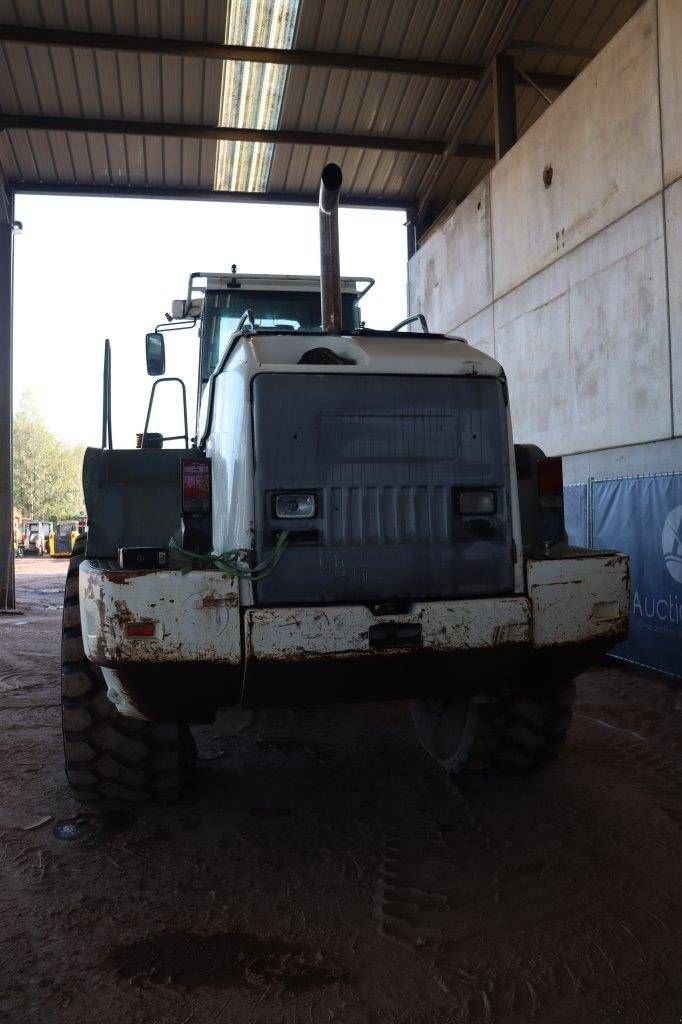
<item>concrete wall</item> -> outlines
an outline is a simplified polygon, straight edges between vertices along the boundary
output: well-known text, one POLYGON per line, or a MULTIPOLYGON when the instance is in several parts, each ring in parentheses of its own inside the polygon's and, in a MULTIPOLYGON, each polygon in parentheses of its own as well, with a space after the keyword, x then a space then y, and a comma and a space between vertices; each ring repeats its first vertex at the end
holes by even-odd
POLYGON ((631 636, 616 654, 682 677, 682 619, 676 610, 682 603, 682 579, 669 557, 682 517, 682 0, 647 0, 629 22, 446 221, 435 229, 409 263, 409 310, 425 312, 431 329, 457 333, 500 360, 509 379, 515 440, 537 443, 550 454, 564 454, 565 509, 568 535, 574 543, 617 548, 631 555, 631 636))
POLYGON ((653 442, 682 434, 682 62, 682 3, 678 0, 649 0, 449 218, 432 233, 408 264, 410 312, 424 311, 431 329, 457 333, 501 360, 509 379, 516 440, 538 443, 550 453, 568 454, 653 442))

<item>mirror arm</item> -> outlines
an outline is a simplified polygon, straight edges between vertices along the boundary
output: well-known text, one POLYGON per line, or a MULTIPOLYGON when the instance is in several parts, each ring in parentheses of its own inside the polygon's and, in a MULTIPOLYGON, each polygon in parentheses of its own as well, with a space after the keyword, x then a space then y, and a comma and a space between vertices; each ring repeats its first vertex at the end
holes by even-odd
POLYGON ((175 330, 181 330, 190 329, 196 325, 198 318, 194 317, 195 318, 186 318, 180 321, 166 322, 156 325, 154 333, 160 333, 171 332, 175 330))

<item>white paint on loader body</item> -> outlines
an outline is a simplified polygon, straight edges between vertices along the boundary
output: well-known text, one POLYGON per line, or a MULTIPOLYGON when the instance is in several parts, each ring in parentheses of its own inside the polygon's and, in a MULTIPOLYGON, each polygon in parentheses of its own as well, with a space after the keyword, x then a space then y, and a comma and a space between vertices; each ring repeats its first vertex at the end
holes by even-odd
MULTIPOLYGON (((422 647, 425 652, 443 654, 494 647, 504 644, 529 643, 531 634, 530 603, 524 598, 504 598, 414 603, 405 614, 375 616, 368 607, 357 605, 324 607, 262 608, 247 609, 244 616, 245 655, 247 660, 305 662, 320 659, 370 657, 375 661, 379 653, 369 643, 369 629, 386 621, 400 625, 417 625, 421 627, 422 647)), ((379 652, 389 659, 400 653, 400 645, 379 652)))
POLYGON ((629 573, 627 556, 616 553, 584 552, 581 557, 557 557, 544 560, 528 560, 527 565, 528 591, 533 611, 533 643, 537 647, 579 643, 611 635, 623 635, 627 629, 629 609, 629 573))
POLYGON ((331 658, 395 659, 406 649, 398 643, 378 650, 370 645, 369 629, 385 622, 421 626, 421 649, 428 654, 450 655, 513 645, 536 649, 621 637, 627 629, 628 609, 627 557, 615 553, 577 552, 569 556, 527 561, 528 596, 414 603, 405 614, 377 616, 364 606, 240 608, 236 581, 220 572, 114 571, 85 560, 80 567, 80 595, 85 656, 104 667, 111 698, 122 713, 140 717, 139 710, 128 703, 116 676, 116 667, 142 663, 190 662, 224 663, 226 667, 276 661, 303 664, 331 658), (127 635, 129 623, 154 623, 154 636, 137 638, 127 635), (240 638, 243 619, 244 649, 240 638))
POLYGON ((86 656, 92 661, 102 665, 148 662, 189 662, 198 660, 237 665, 241 662, 240 615, 237 581, 220 571, 192 571, 185 574, 178 570, 153 572, 104 569, 97 564, 86 560, 80 566, 79 587, 83 642, 86 656), (133 637, 128 634, 128 625, 152 624, 154 631, 151 637, 133 637))
MULTIPOLYGON (((404 614, 376 616, 364 605, 309 607, 254 607, 253 586, 216 571, 121 571, 112 564, 85 560, 80 567, 80 599, 85 655, 104 669, 112 700, 122 713, 139 717, 142 712, 128 701, 121 681, 127 667, 168 664, 188 666, 188 688, 199 664, 224 666, 226 678, 259 663, 285 661, 290 665, 345 658, 388 660, 421 650, 426 654, 447 656, 513 646, 527 651, 598 640, 615 642, 626 633, 628 610, 627 558, 610 553, 565 551, 565 555, 524 562, 512 433, 509 422, 510 505, 515 557, 513 594, 494 598, 413 603, 404 614), (378 645, 370 646, 370 628, 392 622, 396 628, 378 645), (153 624, 150 637, 130 636, 130 624, 153 624), (410 634, 411 645, 406 644, 404 625, 421 627, 410 634)), ((457 339, 414 336, 346 335, 235 335, 203 391, 197 433, 213 463, 213 548, 252 550, 254 533, 253 448, 251 429, 251 382, 258 373, 320 373, 322 368, 299 363, 304 352, 321 344, 354 362, 324 366, 324 373, 421 375, 505 379, 498 362, 457 339)))

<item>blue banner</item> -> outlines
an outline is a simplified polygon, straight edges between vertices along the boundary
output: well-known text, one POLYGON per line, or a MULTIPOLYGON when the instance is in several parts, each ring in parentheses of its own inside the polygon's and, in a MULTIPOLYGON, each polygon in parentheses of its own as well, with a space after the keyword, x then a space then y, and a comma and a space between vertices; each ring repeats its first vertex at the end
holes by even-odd
POLYGON ((580 484, 568 485, 564 487, 564 514, 568 543, 576 547, 588 547, 587 484, 581 482, 580 484))
POLYGON ((598 549, 616 549, 629 555, 631 579, 630 630, 628 640, 614 648, 613 654, 652 668, 682 676, 682 473, 644 478, 592 482, 593 548, 598 549))

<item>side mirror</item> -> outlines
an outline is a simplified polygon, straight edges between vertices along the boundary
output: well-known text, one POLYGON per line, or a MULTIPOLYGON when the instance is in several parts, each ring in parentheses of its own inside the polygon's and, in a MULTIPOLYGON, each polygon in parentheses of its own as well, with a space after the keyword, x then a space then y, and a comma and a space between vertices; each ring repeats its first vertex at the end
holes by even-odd
POLYGON ((152 376, 159 376, 165 374, 165 344, 163 334, 159 332, 155 332, 147 334, 145 340, 147 373, 152 376))

